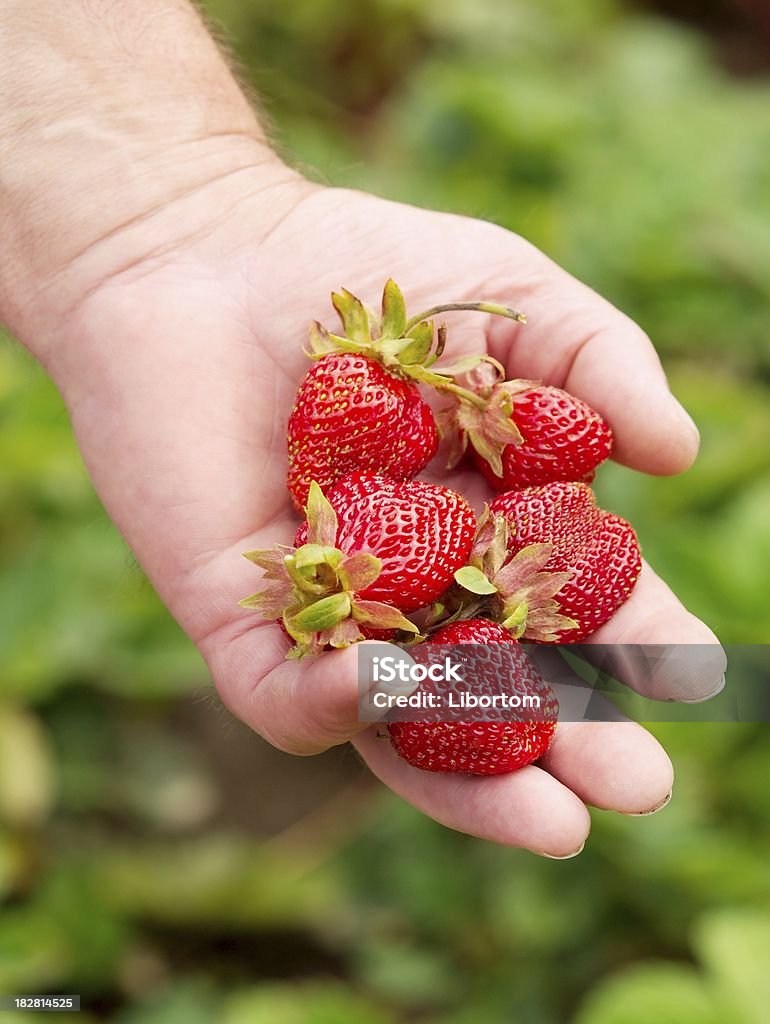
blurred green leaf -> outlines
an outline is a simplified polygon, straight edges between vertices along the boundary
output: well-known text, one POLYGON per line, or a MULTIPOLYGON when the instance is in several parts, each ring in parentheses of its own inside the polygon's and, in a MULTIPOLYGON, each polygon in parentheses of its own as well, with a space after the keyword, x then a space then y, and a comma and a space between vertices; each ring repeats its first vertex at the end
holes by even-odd
POLYGON ((0 822, 24 826, 38 825, 48 814, 54 796, 55 772, 49 740, 40 722, 25 710, 0 702, 0 822))
POLYGON ((200 838, 174 842, 100 846, 95 844, 83 859, 104 903, 117 913, 160 922, 199 925, 219 922, 237 928, 299 925, 326 930, 326 922, 343 919, 345 911, 344 893, 336 867, 313 855, 278 845, 272 849, 249 841, 243 836, 216 833, 200 838))
POLYGON ((5 911, 0 919, 0 991, 7 993, 33 993, 55 988, 67 975, 72 963, 67 944, 54 923, 43 910, 35 907, 24 907, 5 911))
POLYGON ((369 990, 390 1004, 410 1007, 451 1005, 462 995, 455 969, 446 953, 394 938, 380 938, 367 942, 356 958, 357 974, 369 990))
POLYGON ((388 1024, 395 1019, 375 1003, 357 995, 340 984, 331 983, 310 983, 297 986, 279 985, 267 985, 233 994, 225 1002, 220 1020, 221 1024, 388 1024))
POLYGON ((573 1024, 638 1024, 649 1021, 658 1024, 724 1024, 724 1018, 714 1004, 707 987, 695 971, 683 965, 662 963, 637 965, 607 979, 594 988, 573 1020, 573 1024))
POLYGON ((770 1003, 770 976, 767 969, 767 954, 770 949, 770 913, 736 909, 720 911, 707 916, 699 922, 695 937, 695 948, 713 978, 720 1005, 724 1007, 726 1016, 733 1024, 765 1024, 770 1003))
POLYGON ((213 1024, 221 1021, 221 1000, 211 984, 202 979, 184 978, 163 987, 157 992, 142 995, 135 1005, 117 1014, 113 1024, 213 1024))

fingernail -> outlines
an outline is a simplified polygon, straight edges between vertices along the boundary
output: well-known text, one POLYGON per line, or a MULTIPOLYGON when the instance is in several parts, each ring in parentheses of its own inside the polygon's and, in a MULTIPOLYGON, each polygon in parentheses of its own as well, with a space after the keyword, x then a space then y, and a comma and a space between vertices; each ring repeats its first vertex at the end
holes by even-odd
POLYGON ((575 851, 566 855, 558 856, 543 852, 539 854, 547 859, 558 860, 565 860, 577 857, 583 850, 585 846, 585 840, 579 848, 575 851))
POLYGON ((705 696, 692 699, 682 699, 679 703, 688 704, 699 704, 712 699, 722 692, 726 684, 726 675, 723 675, 720 682, 714 690, 705 696))
POLYGON ((669 791, 668 795, 658 804, 649 810, 640 812, 626 812, 630 816, 649 816, 656 813, 668 804, 672 797, 672 791, 669 791))

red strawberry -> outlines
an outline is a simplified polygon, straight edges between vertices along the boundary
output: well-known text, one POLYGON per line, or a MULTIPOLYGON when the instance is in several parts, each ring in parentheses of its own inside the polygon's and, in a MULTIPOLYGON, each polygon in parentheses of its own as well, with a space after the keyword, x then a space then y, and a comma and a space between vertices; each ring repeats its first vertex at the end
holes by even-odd
POLYGON ((315 480, 324 491, 350 472, 378 472, 398 480, 412 479, 436 453, 438 435, 433 413, 418 391, 417 381, 452 392, 458 389, 449 374, 456 366, 440 372, 429 369, 444 349, 445 331, 440 327, 434 338, 433 315, 446 310, 467 309, 488 312, 523 321, 522 313, 490 303, 465 303, 437 306, 408 320, 402 293, 393 281, 388 281, 383 292, 381 317, 376 315, 346 289, 331 296, 342 323, 343 333, 335 336, 317 322, 310 327, 311 358, 318 360, 300 384, 288 424, 288 488, 297 509, 304 508, 311 481, 315 480))
MULTIPOLYGON (((476 517, 469 505, 459 494, 445 487, 419 481, 399 482, 371 474, 352 474, 337 484, 326 496, 338 519, 336 545, 347 554, 364 551, 377 555, 383 563, 379 577, 360 595, 370 600, 386 601, 406 613, 431 604, 452 584, 454 572, 466 562, 471 550, 476 526, 476 517)), ((307 542, 308 523, 300 525, 295 538, 296 547, 307 542)))
POLYGON ((245 556, 264 569, 267 589, 241 602, 245 607, 258 608, 266 618, 279 619, 296 643, 293 656, 318 652, 328 646, 343 647, 379 630, 418 631, 401 613, 411 612, 438 599, 452 582, 454 572, 466 562, 472 546, 476 522, 474 513, 461 496, 446 488, 417 481, 398 482, 371 474, 355 474, 338 483, 325 498, 315 482, 310 487, 306 522, 298 529, 294 547, 252 552, 245 556))
MULTIPOLYGON (((574 628, 559 630, 556 639, 568 643, 578 642, 594 632, 625 602, 637 581, 641 568, 641 554, 633 529, 626 521, 597 507, 593 493, 587 484, 556 482, 540 487, 508 492, 497 497, 490 506, 491 515, 504 517, 508 526, 507 548, 509 553, 526 558, 540 556, 537 568, 556 575, 568 574, 555 595, 555 602, 561 614, 573 620, 574 628)), ((508 599, 508 613, 515 612, 508 599)), ((512 561, 500 571, 505 574, 512 561)))
POLYGON ((300 384, 288 425, 289 462, 288 487, 297 508, 304 507, 311 481, 315 480, 324 492, 340 478, 356 471, 381 472, 396 480, 408 480, 417 475, 437 452, 438 435, 432 409, 422 398, 415 383, 398 376, 367 356, 351 353, 333 353, 324 357, 309 370, 300 384))
POLYGON ((588 481, 593 478, 595 468, 609 457, 613 442, 612 432, 601 416, 585 402, 558 388, 540 385, 513 395, 513 409, 511 417, 521 435, 521 444, 507 444, 502 451, 502 474, 498 474, 484 457, 474 449, 473 458, 477 467, 495 490, 502 491, 544 484, 554 481, 588 481))
MULTIPOLYGON (((463 709, 463 721, 423 722, 400 721, 388 724, 390 740, 397 753, 413 766, 432 772, 456 772, 485 775, 510 773, 535 761, 545 753, 553 737, 559 706, 552 690, 541 677, 511 633, 499 624, 483 619, 471 619, 450 624, 440 629, 429 638, 428 643, 445 645, 466 644, 475 645, 465 658, 452 651, 454 661, 465 665, 469 691, 481 695, 493 695, 513 692, 510 679, 515 678, 515 693, 539 697, 540 709, 528 709, 518 721, 510 709, 497 715, 504 720, 491 720, 489 710, 463 709)), ((410 651, 415 655, 426 649, 420 645, 410 651)))
POLYGON ((560 389, 525 380, 503 381, 504 369, 494 360, 487 358, 467 372, 470 390, 456 386, 450 390, 453 404, 440 412, 440 421, 443 429, 454 437, 449 466, 457 464, 469 445, 475 464, 494 488, 502 491, 558 481, 587 481, 593 478, 594 469, 610 456, 613 440, 610 428, 598 413, 581 400, 560 389))

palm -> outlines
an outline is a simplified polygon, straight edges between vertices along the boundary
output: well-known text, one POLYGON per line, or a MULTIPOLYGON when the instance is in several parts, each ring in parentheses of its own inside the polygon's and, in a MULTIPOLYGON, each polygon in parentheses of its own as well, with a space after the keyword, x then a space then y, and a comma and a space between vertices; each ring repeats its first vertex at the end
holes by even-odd
MULTIPOLYGON (((302 349, 307 321, 327 317, 327 294, 342 284, 373 304, 389 275, 400 283, 415 311, 438 301, 492 298, 522 307, 531 317, 527 328, 473 314, 455 316, 450 323, 449 356, 486 347, 514 374, 567 385, 604 412, 617 432, 619 457, 641 469, 668 472, 684 467, 693 453, 694 440, 664 415, 668 399, 655 355, 633 325, 523 242, 490 225, 392 204, 359 194, 313 189, 255 246, 258 202, 245 198, 215 230, 147 273, 112 281, 91 300, 90 318, 126 356, 83 385, 71 403, 81 446, 104 502, 168 605, 205 654, 225 702, 272 741, 288 749, 311 752, 354 734, 356 689, 352 652, 333 653, 298 668, 284 661, 285 643, 278 629, 237 608, 237 600, 256 588, 257 576, 239 552, 290 540, 298 522, 286 492, 285 424, 298 382, 308 365, 302 349)), ((428 776, 403 764, 368 732, 356 741, 377 774, 413 802, 447 824, 506 842, 563 853, 577 847, 588 826, 583 800, 624 810, 643 810, 661 800, 670 786, 670 764, 652 739, 635 725, 563 726, 543 767, 482 783, 428 776), (627 777, 600 767, 623 746, 627 777), (595 728, 604 729, 600 747, 590 738, 595 728)), ((602 640, 710 640, 708 630, 687 614, 652 573, 645 575, 629 603, 603 631, 602 640)), ((479 482, 442 475, 466 493, 479 482)), ((699 693, 715 682, 702 679, 690 684, 699 693)))

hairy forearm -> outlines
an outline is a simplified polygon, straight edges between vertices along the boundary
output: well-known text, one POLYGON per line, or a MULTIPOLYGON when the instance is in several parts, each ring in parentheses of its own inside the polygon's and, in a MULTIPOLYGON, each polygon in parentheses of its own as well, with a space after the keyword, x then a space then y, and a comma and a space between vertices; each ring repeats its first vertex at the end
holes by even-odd
POLYGON ((3 242, 0 252, 0 319, 34 350, 38 337, 50 334, 56 320, 80 294, 139 258, 172 231, 174 203, 251 168, 263 166, 266 180, 286 178, 286 170, 268 150, 256 117, 196 11, 186 0, 70 0, 62 5, 43 0, 0 0, 0 214, 3 242))

